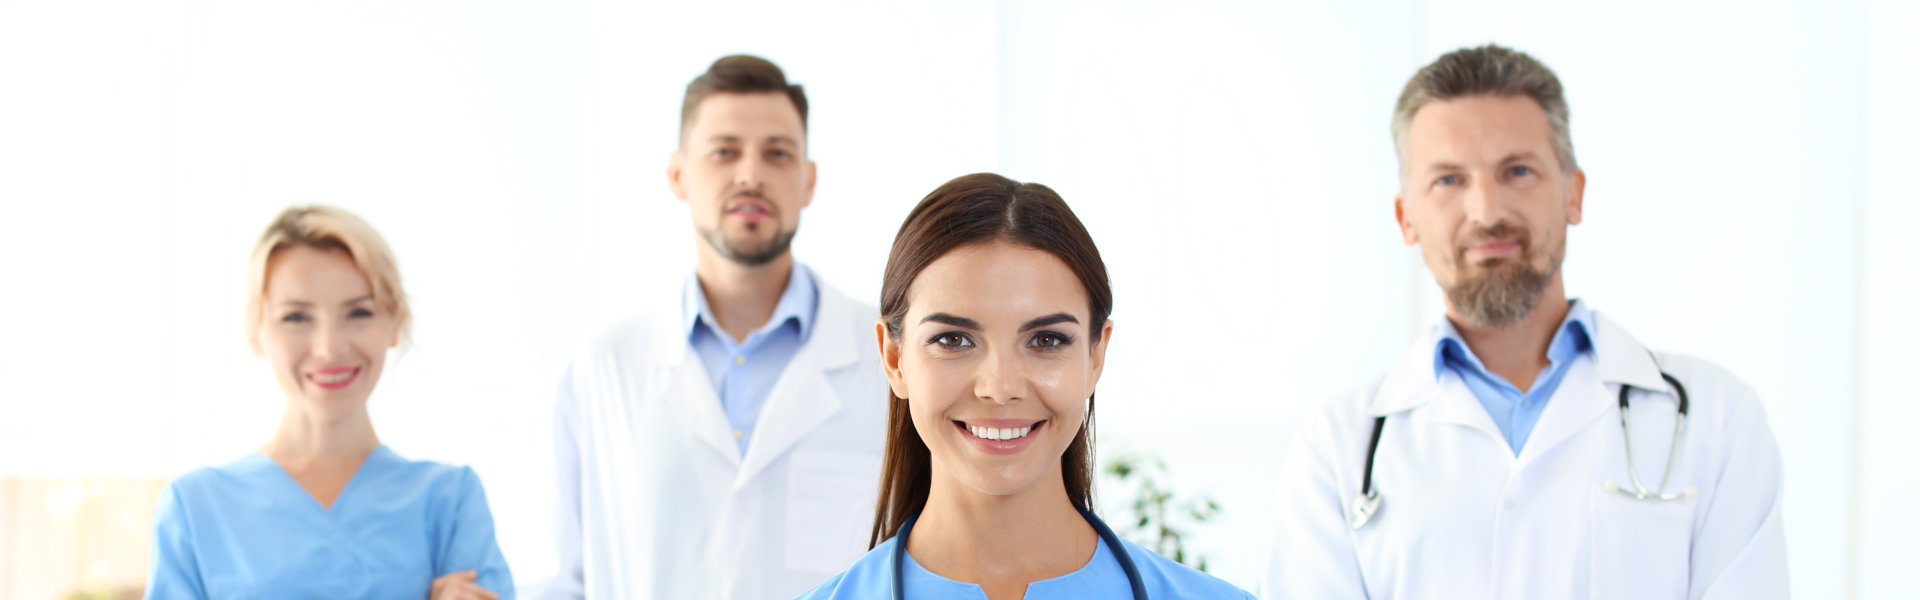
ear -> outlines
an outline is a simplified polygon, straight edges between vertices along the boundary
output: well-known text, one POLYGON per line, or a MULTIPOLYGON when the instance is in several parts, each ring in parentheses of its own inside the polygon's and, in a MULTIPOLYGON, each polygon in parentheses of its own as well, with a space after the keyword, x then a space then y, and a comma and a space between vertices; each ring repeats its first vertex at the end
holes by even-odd
POLYGON ((1394 197, 1394 218, 1401 231, 1404 245, 1413 246, 1419 242, 1417 230, 1414 225, 1404 192, 1394 197))
POLYGON ((688 199, 682 180, 684 169, 684 155, 682 151, 677 150, 669 154, 669 162, 666 173, 670 188, 675 197, 684 202, 688 199))
POLYGON ((1088 390, 1096 388, 1104 367, 1106 351, 1113 335, 1113 321, 1109 319, 1102 324, 1100 340, 1090 348, 1092 361, 1089 376, 1088 390))
POLYGON ((1583 169, 1576 168, 1568 178, 1568 198, 1567 225, 1577 225, 1582 221, 1584 188, 1586 180, 1583 169))
POLYGON ((885 318, 876 318, 875 325, 876 338, 882 360, 883 369, 889 381, 889 385, 893 395, 899 398, 910 398, 908 387, 900 367, 901 352, 898 344, 889 338, 885 318))
POLYGON ((807 179, 800 205, 801 209, 810 206, 814 194, 815 186, 817 182, 817 165, 813 160, 806 161, 807 179))

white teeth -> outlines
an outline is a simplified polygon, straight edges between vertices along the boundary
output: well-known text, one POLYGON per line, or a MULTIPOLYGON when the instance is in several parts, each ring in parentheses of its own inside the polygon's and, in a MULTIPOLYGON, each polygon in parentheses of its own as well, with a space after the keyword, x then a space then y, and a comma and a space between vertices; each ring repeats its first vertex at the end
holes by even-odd
POLYGON ((354 375, 354 371, 350 370, 330 375, 322 375, 317 374, 312 377, 316 382, 330 384, 345 381, 354 375))
POLYGON ((1022 438, 1032 431, 1032 426, 1016 428, 1004 428, 984 427, 968 425, 967 429, 975 436, 984 439, 996 441, 1002 441, 1022 438))

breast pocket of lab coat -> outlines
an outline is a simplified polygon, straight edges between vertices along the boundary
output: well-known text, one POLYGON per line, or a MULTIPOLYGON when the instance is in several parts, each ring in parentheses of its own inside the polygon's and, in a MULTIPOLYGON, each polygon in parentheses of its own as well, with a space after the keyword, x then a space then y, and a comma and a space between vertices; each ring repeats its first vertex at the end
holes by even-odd
POLYGON ((852 453, 809 451, 796 451, 791 454, 786 493, 785 553, 787 569, 831 575, 844 571, 867 550, 877 496, 880 456, 852 453))
POLYGON ((1697 499, 1660 502, 1638 500, 1596 485, 1592 495, 1591 597, 1595 599, 1684 599, 1688 593, 1693 515, 1697 499))

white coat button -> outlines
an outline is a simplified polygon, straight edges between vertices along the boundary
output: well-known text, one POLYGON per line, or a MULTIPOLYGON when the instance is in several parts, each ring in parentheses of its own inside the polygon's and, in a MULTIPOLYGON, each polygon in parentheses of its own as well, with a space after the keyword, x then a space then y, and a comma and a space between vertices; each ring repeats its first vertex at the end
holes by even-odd
POLYGON ((1508 500, 1503 503, 1505 509, 1510 511, 1515 508, 1515 504, 1512 500, 1508 500))

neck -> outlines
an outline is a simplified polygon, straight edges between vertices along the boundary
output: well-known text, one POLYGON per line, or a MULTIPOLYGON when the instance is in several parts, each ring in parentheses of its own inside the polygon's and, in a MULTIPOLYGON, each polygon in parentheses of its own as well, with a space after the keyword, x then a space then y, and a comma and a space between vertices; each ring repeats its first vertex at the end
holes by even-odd
POLYGON ((284 414, 279 430, 260 452, 284 465, 304 466, 309 465, 358 465, 381 444, 364 409, 342 419, 327 421, 316 419, 290 401, 284 414))
POLYGON ((791 252, 763 265, 745 266, 719 256, 702 241, 696 269, 696 275, 713 316, 719 321, 718 326, 738 343, 769 320, 787 284, 793 267, 791 252))
POLYGON ((1098 536, 1092 527, 1078 512, 1067 495, 1057 464, 1052 474, 1028 490, 1010 495, 981 494, 935 472, 926 506, 906 542, 914 559, 927 569, 954 580, 979 584, 991 599, 1023 597, 1028 583, 1072 573, 1085 566, 1095 552, 1098 536))
POLYGON ((1531 312, 1519 322, 1502 327, 1478 327, 1470 325, 1450 303, 1448 310, 1448 318, 1477 358, 1492 372, 1499 375, 1525 394, 1538 376, 1550 363, 1546 355, 1553 339, 1570 310, 1561 275, 1556 272, 1531 312))

